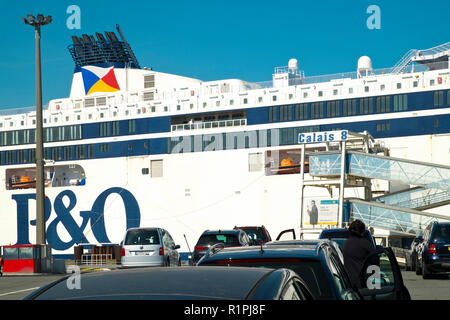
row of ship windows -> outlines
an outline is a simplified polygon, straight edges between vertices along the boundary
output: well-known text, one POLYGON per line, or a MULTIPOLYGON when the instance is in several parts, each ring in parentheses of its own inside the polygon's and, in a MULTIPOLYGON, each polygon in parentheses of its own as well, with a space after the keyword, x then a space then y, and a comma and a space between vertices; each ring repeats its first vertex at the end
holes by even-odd
MULTIPOLYGON (((341 100, 298 104, 269 107, 268 114, 269 122, 312 119, 318 119, 326 117, 333 117, 344 116, 364 115, 374 113, 374 108, 376 113, 380 113, 404 111, 408 111, 408 94, 402 94, 400 95, 386 96, 341 100), (359 112, 357 111, 359 105, 359 112)), ((437 107, 444 105, 444 101, 445 91, 435 91, 433 97, 433 105, 437 107)), ((447 91, 447 105, 450 105, 450 91, 447 91)))
MULTIPOLYGON (((331 101, 269 107, 268 116, 269 122, 312 119, 318 119, 326 117, 333 117, 344 116, 348 116, 372 114, 375 106, 376 113, 383 113, 392 111, 404 111, 408 110, 408 94, 385 96, 331 101), (359 114, 357 110, 359 105, 359 114)), ((83 138, 81 125, 72 125, 67 126, 44 128, 44 142, 54 142, 75 140, 79 140, 83 138)), ((0 146, 4 146, 28 144, 32 144, 36 143, 35 129, 25 129, 19 130, 0 132, 0 146)), ((119 125, 119 121, 104 122, 99 124, 99 137, 103 137, 116 136, 126 134, 132 134, 136 132, 136 119, 127 120, 128 124, 126 132, 121 132, 119 125)), ((450 106, 450 90, 448 91, 435 91, 433 94, 433 105, 437 107, 443 106, 445 102, 450 106)))
MULTIPOLYGON (((319 132, 322 128, 319 126, 308 126, 306 127, 297 127, 274 129, 267 129, 244 132, 230 133, 206 134, 202 135, 175 137, 167 138, 168 153, 201 152, 205 151, 224 150, 247 148, 270 147, 293 145, 298 143, 298 134, 306 132, 319 132)), ((135 155, 150 154, 149 141, 124 142, 125 148, 119 144, 112 145, 112 143, 91 144, 70 146, 50 147, 44 148, 44 156, 45 160, 64 161, 103 158, 111 155, 110 152, 123 156, 130 155, 135 155)), ((31 163, 36 163, 35 149, 27 149, 25 150, 18 150, 4 151, 0 152, 0 165, 7 165, 31 163)), ((386 132, 392 130, 390 121, 384 121, 376 123, 375 128, 376 132, 386 132)), ((439 125, 439 120, 435 119, 433 124, 436 129, 439 125)), ((329 131, 342 130, 342 128, 335 127, 329 131)))
MULTIPOLYGON (((82 132, 82 125, 73 125, 69 126, 43 128, 43 137, 44 143, 77 140, 83 139, 82 132)), ((25 129, 23 130, 19 130, 0 132, 0 146, 4 146, 28 144, 36 144, 36 129, 25 129)), ((119 121, 115 121, 111 122, 99 123, 99 137, 103 137, 116 136, 122 134, 119 129, 119 121)), ((136 120, 134 119, 128 121, 128 125, 127 134, 132 134, 136 132, 136 120)))

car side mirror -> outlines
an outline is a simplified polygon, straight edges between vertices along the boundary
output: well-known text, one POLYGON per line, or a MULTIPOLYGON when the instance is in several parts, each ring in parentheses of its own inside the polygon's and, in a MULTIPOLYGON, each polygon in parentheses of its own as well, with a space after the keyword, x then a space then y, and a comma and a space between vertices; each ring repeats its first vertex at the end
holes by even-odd
POLYGON ((173 249, 175 250, 180 248, 180 245, 175 245, 173 249))

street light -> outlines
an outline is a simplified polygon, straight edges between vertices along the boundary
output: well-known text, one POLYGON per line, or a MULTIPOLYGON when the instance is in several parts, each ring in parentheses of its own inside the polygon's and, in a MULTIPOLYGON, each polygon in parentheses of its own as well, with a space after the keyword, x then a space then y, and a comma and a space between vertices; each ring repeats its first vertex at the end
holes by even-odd
POLYGON ((40 27, 48 24, 52 22, 52 17, 48 16, 44 17, 41 13, 35 17, 28 13, 27 18, 23 18, 25 24, 33 26, 35 29, 36 55, 36 134, 36 244, 46 245, 45 214, 44 181, 43 141, 43 132, 42 109, 42 97, 41 74, 41 61, 40 38, 40 27))

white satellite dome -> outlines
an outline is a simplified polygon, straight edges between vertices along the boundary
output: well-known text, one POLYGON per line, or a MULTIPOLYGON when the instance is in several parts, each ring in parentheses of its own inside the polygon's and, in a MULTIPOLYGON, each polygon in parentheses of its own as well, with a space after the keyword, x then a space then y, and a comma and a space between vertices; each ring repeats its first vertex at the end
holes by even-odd
POLYGON ((298 60, 294 58, 293 58, 289 60, 288 65, 289 70, 290 70, 294 71, 298 69, 298 60))
POLYGON ((371 59, 367 56, 361 56, 358 60, 358 68, 357 66, 358 74, 361 75, 367 75, 373 71, 371 59))

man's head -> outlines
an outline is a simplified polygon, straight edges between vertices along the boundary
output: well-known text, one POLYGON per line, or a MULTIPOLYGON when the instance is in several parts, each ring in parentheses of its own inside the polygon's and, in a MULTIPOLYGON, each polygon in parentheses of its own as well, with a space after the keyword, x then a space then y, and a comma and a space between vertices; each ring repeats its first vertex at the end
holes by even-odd
POLYGON ((362 221, 358 220, 354 220, 350 225, 348 229, 350 232, 359 236, 363 236, 363 235, 365 231, 365 225, 362 221))

